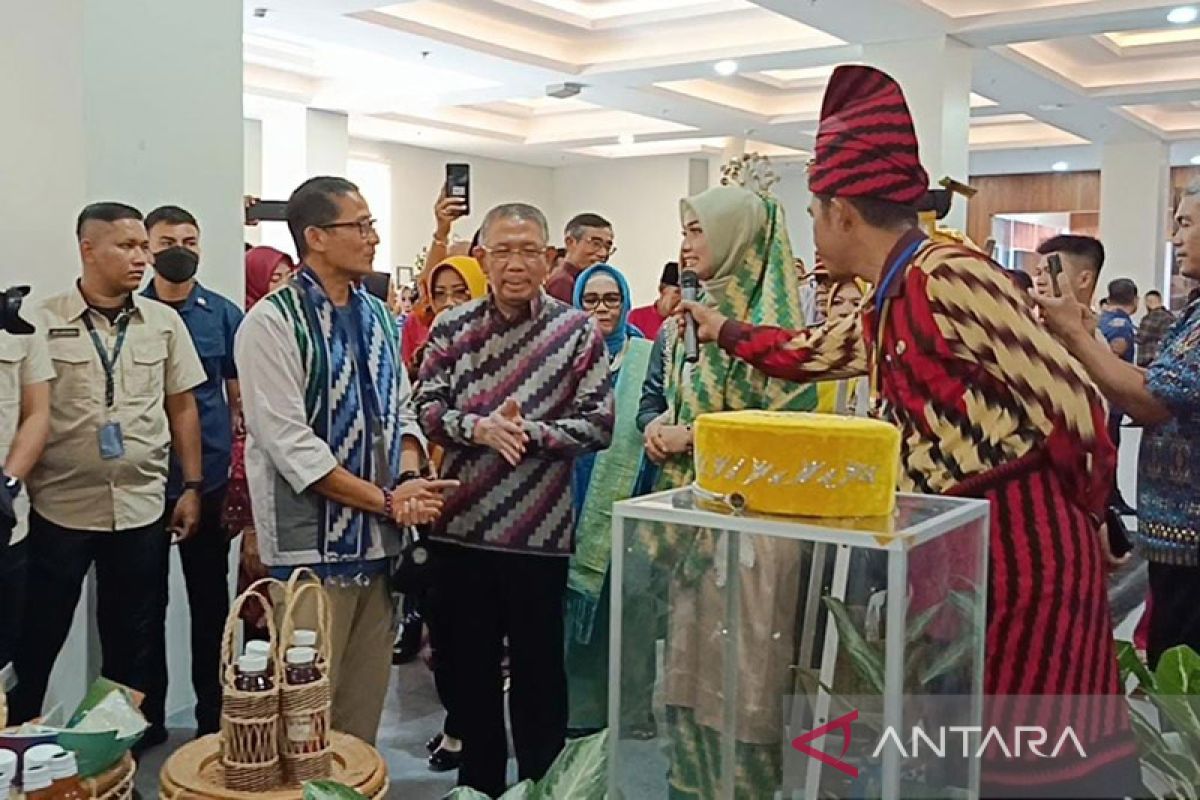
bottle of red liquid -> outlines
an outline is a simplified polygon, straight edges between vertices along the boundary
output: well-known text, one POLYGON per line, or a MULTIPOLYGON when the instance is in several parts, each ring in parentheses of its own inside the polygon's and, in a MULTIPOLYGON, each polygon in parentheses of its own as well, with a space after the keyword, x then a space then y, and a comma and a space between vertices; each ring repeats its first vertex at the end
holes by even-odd
POLYGON ((68 750, 51 757, 49 767, 53 783, 53 789, 55 800, 92 800, 93 795, 85 789, 78 772, 76 755, 68 750))
POLYGON ((23 774, 22 787, 27 800, 52 800, 55 795, 52 776, 48 767, 43 764, 36 763, 26 765, 23 774))
POLYGON ((266 655, 245 654, 239 658, 237 668, 237 675, 235 679, 235 688, 244 692, 266 692, 273 689, 273 683, 269 674, 269 659, 266 655))
MULTIPOLYGON (((323 748, 321 732, 317 730, 311 715, 287 716, 285 727, 289 752, 297 754, 319 753, 323 748)), ((296 686, 314 683, 320 680, 322 676, 319 668, 316 663, 316 650, 311 647, 291 647, 286 654, 285 680, 289 686, 296 686)))

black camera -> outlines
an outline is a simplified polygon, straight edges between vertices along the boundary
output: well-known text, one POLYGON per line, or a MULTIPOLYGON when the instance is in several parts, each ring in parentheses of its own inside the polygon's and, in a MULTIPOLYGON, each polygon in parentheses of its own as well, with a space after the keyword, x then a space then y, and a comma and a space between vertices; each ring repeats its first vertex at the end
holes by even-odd
POLYGON ((30 323, 20 317, 19 312, 24 299, 30 292, 30 286, 17 286, 6 289, 0 295, 0 331, 6 331, 15 335, 31 335, 35 329, 30 323))

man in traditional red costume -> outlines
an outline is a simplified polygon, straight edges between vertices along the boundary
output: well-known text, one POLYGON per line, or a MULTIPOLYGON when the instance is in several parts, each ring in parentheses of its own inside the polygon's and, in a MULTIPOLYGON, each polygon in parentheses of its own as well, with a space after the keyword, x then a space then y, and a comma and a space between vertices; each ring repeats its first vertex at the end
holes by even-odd
POLYGON ((877 415, 897 425, 903 434, 900 488, 905 491, 984 498, 992 503, 984 691, 989 696, 1056 696, 1056 702, 994 702, 985 726, 1061 725, 1065 706, 1088 758, 1023 759, 985 759, 985 793, 1000 796, 1117 796, 1136 788, 1136 752, 1118 679, 1097 522, 1105 504, 1115 460, 1102 399, 1080 366, 1032 316, 1028 303, 1006 274, 983 254, 961 245, 930 242, 918 227, 915 206, 929 188, 911 117, 901 87, 888 75, 863 65, 837 69, 826 92, 810 177, 815 245, 835 281, 857 277, 875 286, 858 315, 800 332, 729 321, 705 306, 686 302, 702 337, 772 376, 803 382, 870 374, 877 415))

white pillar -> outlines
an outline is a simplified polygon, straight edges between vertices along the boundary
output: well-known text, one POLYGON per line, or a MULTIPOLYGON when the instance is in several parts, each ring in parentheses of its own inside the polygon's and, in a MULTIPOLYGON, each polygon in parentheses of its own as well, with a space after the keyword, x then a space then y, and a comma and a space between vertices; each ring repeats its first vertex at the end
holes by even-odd
MULTIPOLYGON (((81 271, 73 224, 84 203, 103 199, 125 201, 146 211, 162 203, 178 204, 196 213, 203 232, 202 280, 240 304, 243 283, 242 220, 241 2, 234 0, 57 0, 5 4, 4 30, 14 32, 0 49, 0 104, 11 111, 0 126, 0 171, 8 191, 0 195, 0 236, 8 247, 0 265, 0 289, 16 281, 34 285, 33 302, 68 288, 81 271)), ((69 636, 52 676, 47 705, 62 704, 69 714, 100 667, 98 644, 87 628, 95 615, 94 594, 85 589, 69 636)), ((182 710, 191 703, 187 609, 178 566, 174 566, 168 634, 172 683, 167 712, 182 710)))
MULTIPOLYGON (((286 200, 294 189, 309 178, 318 175, 345 176, 349 150, 348 120, 345 114, 307 108, 300 103, 259 96, 248 97, 246 112, 251 121, 258 121, 259 141, 246 143, 248 163, 256 163, 261 171, 258 197, 268 200, 286 200)), ((260 242, 294 254, 294 245, 286 226, 278 221, 260 224, 255 232, 260 242)))
POLYGON ((1169 145, 1156 140, 1129 143, 1105 144, 1102 153, 1100 219, 1100 237, 1108 253, 1101 280, 1101 297, 1107 283, 1115 278, 1126 277, 1133 279, 1142 294, 1151 289, 1164 290, 1168 208, 1170 188, 1169 145))
MULTIPOLYGON (((969 177, 969 140, 972 61, 970 48, 945 36, 924 39, 868 45, 864 47, 863 61, 888 73, 901 84, 914 119, 923 163, 930 176, 931 186, 946 176, 965 182, 969 177)), ((943 225, 966 231, 966 203, 957 198, 953 210, 943 225)))
POLYGON ((0 289, 13 284, 30 284, 34 291, 31 302, 61 288, 78 270, 78 253, 73 234, 73 220, 86 198, 83 102, 83 0, 61 0, 57 2, 11 3, 4 10, 4 27, 9 32, 0 51, 0 107, 8 110, 0 127, 0 173, 7 191, 0 192, 0 237, 5 243, 5 255, 0 261, 0 289))
POLYGON ((207 286, 237 301, 243 296, 242 151, 242 9, 239 0, 85 0, 84 70, 88 196, 90 200, 120 199, 147 211, 160 204, 178 204, 195 214, 201 226, 204 252, 200 276, 207 286))
POLYGON ((345 176, 349 151, 348 119, 346 114, 316 109, 306 109, 306 160, 308 177, 320 175, 337 176, 345 176))

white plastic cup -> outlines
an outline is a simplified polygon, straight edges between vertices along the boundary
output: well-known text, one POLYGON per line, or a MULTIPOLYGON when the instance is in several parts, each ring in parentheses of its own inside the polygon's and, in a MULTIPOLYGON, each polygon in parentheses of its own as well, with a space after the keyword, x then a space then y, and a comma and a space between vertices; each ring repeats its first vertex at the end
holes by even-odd
POLYGON ((49 767, 53 780, 57 781, 72 778, 78 776, 78 768, 76 756, 73 752, 65 751, 52 757, 49 764, 49 767))
POLYGON ((53 778, 49 769, 44 763, 26 763, 23 774, 22 788, 25 795, 49 788, 53 782, 53 778))
POLYGON ((318 638, 316 632, 312 630, 303 629, 299 629, 293 632, 292 643, 292 647, 304 647, 313 648, 316 646, 318 638))

